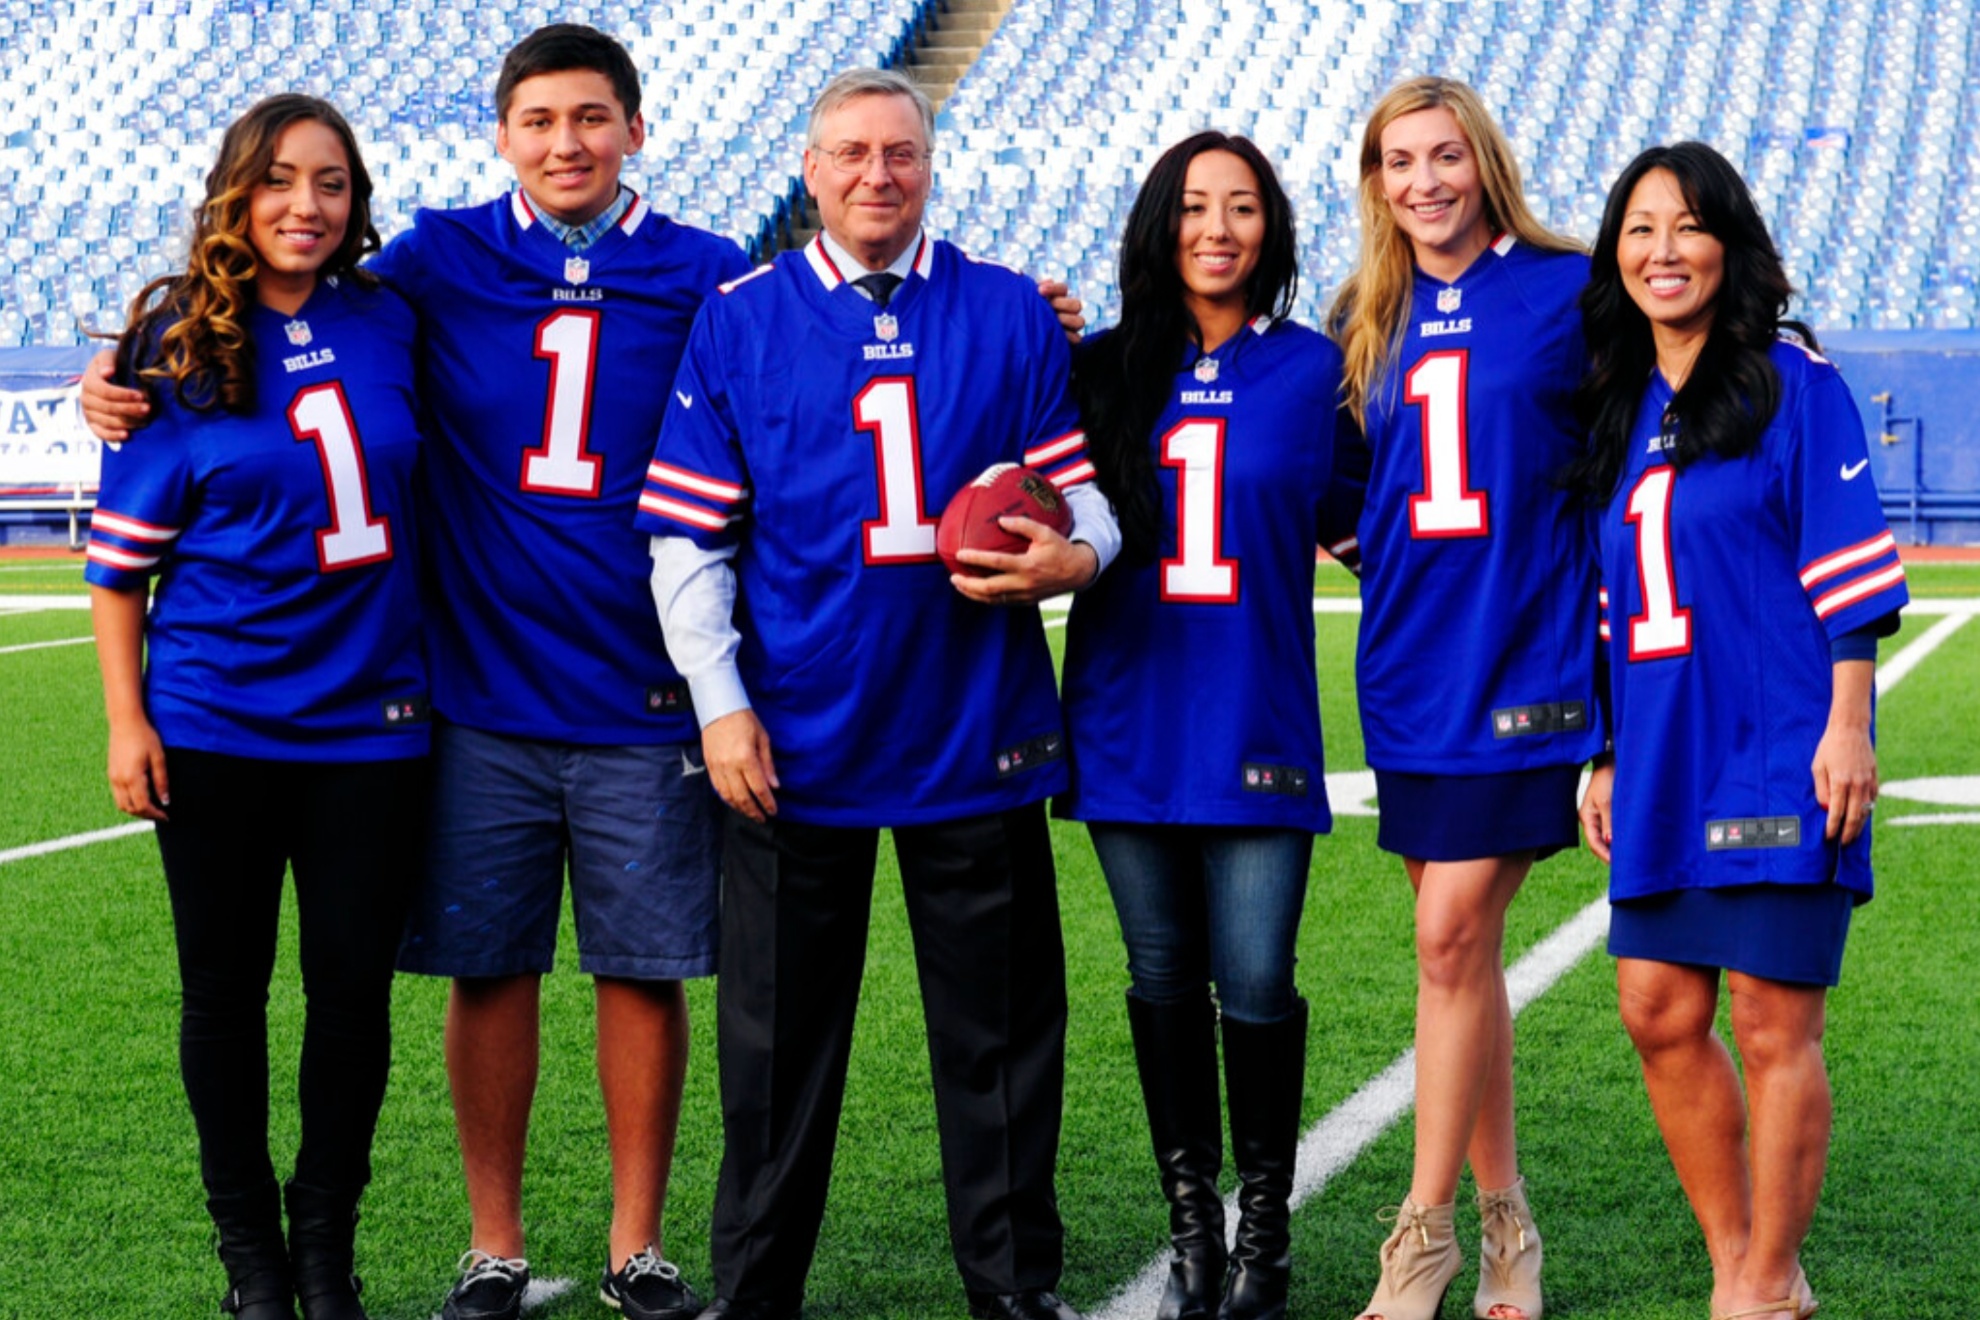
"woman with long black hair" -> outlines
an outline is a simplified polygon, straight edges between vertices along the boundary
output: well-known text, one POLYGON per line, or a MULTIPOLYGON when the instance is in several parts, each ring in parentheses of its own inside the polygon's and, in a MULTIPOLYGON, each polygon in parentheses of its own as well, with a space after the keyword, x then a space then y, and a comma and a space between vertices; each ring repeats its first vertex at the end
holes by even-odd
POLYGON ((1893 631, 1907 595, 1902 567, 1872 481, 1864 429, 1850 393, 1805 326, 1784 319, 1792 287, 1744 180, 1711 146, 1691 141, 1647 150, 1625 169, 1610 193, 1582 302, 1591 367, 1579 401, 1594 442, 1577 473, 1585 490, 1602 504, 1601 549, 1615 753, 1593 776, 1580 812, 1590 848, 1612 866, 1610 952, 1617 957, 1620 1010, 1639 1055, 1654 1114, 1711 1255, 1713 1316, 1805 1320, 1817 1307, 1798 1257, 1820 1192, 1830 1133, 1831 1100, 1821 1046, 1827 988, 1837 983, 1852 909, 1872 896, 1870 816, 1878 785, 1872 723, 1876 639, 1893 631), (1722 973, 1745 1079, 1715 1030, 1722 973))
POLYGON ((1162 1186, 1170 1202, 1174 1260, 1159 1318, 1265 1320, 1284 1314, 1290 1268, 1288 1203, 1299 1131, 1308 1013, 1294 981, 1294 950, 1315 835, 1328 829, 1311 604, 1313 565, 1331 483, 1342 358, 1328 339, 1288 320, 1297 281, 1293 212, 1269 163, 1248 139, 1205 131, 1176 144, 1155 163, 1133 206, 1120 249, 1121 323, 1081 346, 1074 377, 1099 484, 1119 513, 1125 548, 1109 573, 1075 599, 1062 681, 1074 775, 1058 813, 1086 821, 1121 922, 1129 959, 1128 1012, 1162 1186), (1228 1262, 1218 1184, 1223 1148, 1217 1061, 1220 1018, 1241 1218, 1228 1262))

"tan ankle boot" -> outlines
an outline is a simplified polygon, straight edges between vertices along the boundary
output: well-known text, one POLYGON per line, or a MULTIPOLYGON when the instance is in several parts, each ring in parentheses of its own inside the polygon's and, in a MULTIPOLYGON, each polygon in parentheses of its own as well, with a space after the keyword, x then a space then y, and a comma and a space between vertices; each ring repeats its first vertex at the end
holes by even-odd
POLYGON ((1480 1277, 1474 1304, 1475 1320, 1541 1320, 1543 1309, 1541 1289, 1542 1244, 1527 1203, 1523 1177, 1505 1190, 1490 1192, 1479 1189, 1478 1200, 1482 1223, 1480 1277))
POLYGON ((1454 1203, 1425 1207, 1406 1199, 1396 1213, 1396 1226, 1381 1248, 1381 1277, 1374 1295, 1359 1320, 1379 1317, 1383 1320, 1436 1320, 1451 1282, 1464 1264, 1454 1233, 1454 1203))

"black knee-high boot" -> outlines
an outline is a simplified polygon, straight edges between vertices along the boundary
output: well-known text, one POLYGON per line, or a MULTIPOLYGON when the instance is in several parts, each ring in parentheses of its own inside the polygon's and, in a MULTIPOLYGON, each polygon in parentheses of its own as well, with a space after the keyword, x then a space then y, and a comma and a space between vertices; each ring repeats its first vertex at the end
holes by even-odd
POLYGON ((369 1320, 357 1296, 362 1286, 354 1271, 354 1242, 359 1192, 321 1189, 292 1180, 285 1184, 289 1250, 295 1276, 295 1289, 304 1320, 369 1320))
POLYGON ((1233 1155, 1239 1178, 1239 1221, 1219 1320, 1279 1320, 1285 1314, 1290 1268, 1290 1199, 1298 1146, 1309 1006, 1298 999, 1292 1014, 1274 1023, 1254 1024, 1223 1018, 1223 1037, 1233 1155))
POLYGON ((297 1320, 293 1302, 293 1274, 283 1237, 280 1192, 271 1177, 265 1184, 227 1191, 210 1191, 206 1202, 219 1236, 218 1252, 228 1275, 229 1289, 220 1306, 239 1320, 297 1320))
POLYGON ((1170 1210, 1173 1261, 1156 1320, 1212 1320, 1227 1262, 1223 1207, 1217 1184, 1222 1162, 1222 1131, 1216 1046, 1216 1011, 1207 994, 1174 1003, 1152 1003, 1128 994, 1127 1003, 1140 1081, 1149 1121, 1155 1157, 1170 1210))

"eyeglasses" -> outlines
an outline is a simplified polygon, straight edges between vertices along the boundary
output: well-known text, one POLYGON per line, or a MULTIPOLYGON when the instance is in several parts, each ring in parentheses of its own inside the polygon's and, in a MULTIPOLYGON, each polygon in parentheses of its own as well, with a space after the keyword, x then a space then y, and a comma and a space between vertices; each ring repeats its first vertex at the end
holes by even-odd
POLYGON ((821 152, 839 172, 850 174, 865 173, 877 155, 882 161, 888 174, 905 176, 919 173, 925 166, 927 157, 920 147, 903 144, 888 147, 878 152, 864 144, 847 144, 835 149, 821 152))

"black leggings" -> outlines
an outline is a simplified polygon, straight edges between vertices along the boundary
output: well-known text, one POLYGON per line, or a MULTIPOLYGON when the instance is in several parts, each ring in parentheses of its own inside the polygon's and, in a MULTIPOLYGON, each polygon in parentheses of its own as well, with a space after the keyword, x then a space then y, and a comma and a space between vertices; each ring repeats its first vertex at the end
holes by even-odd
POLYGON ((282 762, 171 748, 167 754, 171 802, 157 835, 171 900, 182 990, 180 1045, 182 1075, 199 1136, 202 1176, 209 1194, 243 1192, 273 1181, 268 1142, 269 1077, 266 1014, 284 872, 293 866, 299 915, 301 969, 307 1007, 299 1080, 301 1134, 296 1181, 327 1190, 360 1191, 370 1178, 370 1146, 390 1069, 390 986, 408 898, 417 878, 428 793, 427 761, 419 759, 356 763, 282 762))

